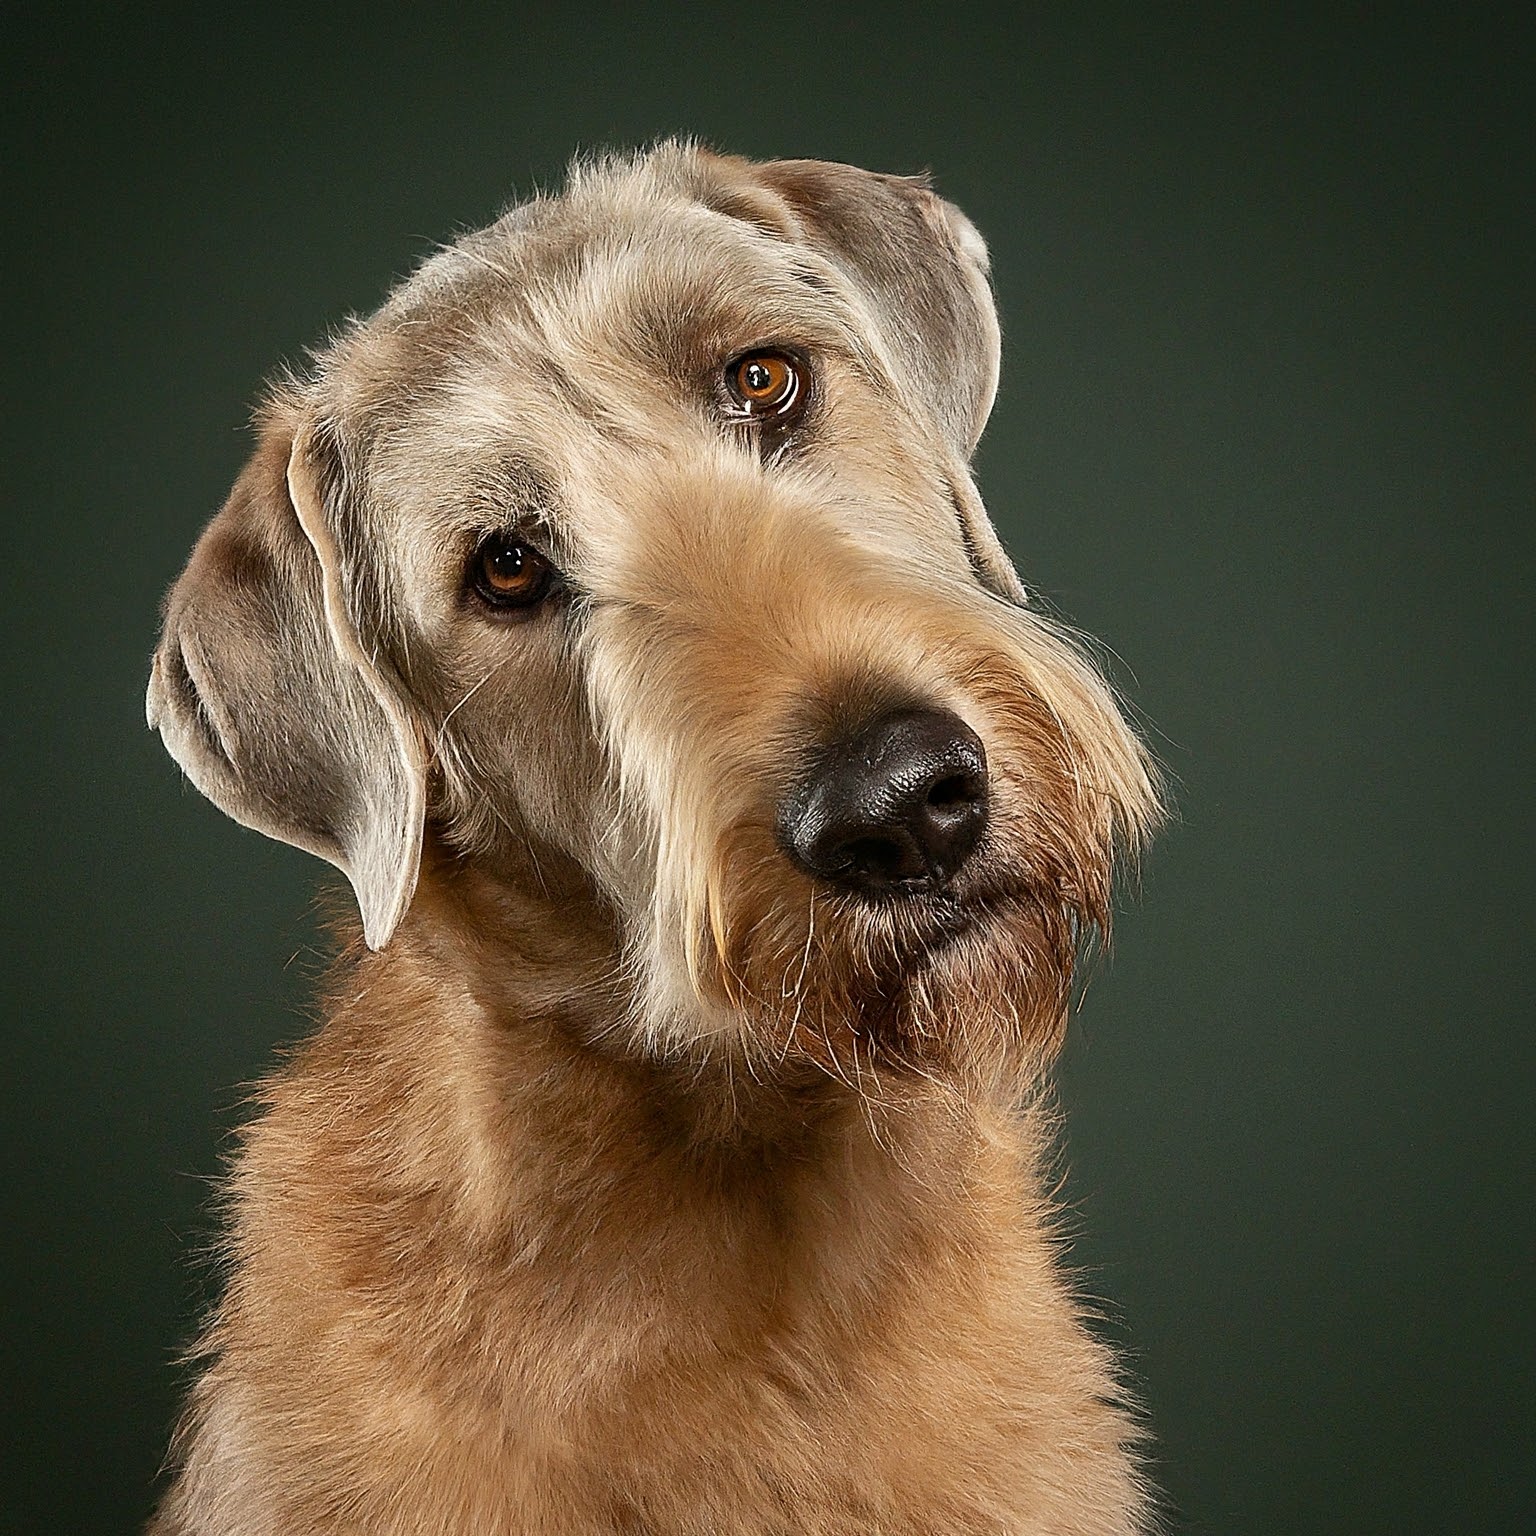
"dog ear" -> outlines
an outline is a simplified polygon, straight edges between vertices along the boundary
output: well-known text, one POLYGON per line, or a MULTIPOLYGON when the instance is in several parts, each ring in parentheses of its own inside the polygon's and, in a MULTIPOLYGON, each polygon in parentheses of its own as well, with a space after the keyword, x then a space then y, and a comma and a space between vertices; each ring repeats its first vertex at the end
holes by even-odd
POLYGON ((336 475, 314 429, 304 424, 297 410, 280 406, 269 412, 260 444, 219 513, 205 531, 169 598, 148 691, 148 719, 197 788, 236 821, 324 858, 345 872, 356 894, 369 947, 385 945, 410 903, 418 873, 424 821, 424 753, 421 736, 396 680, 362 642, 349 603, 350 582, 331 527, 336 475))
POLYGON ((995 399, 1000 359, 1000 331, 988 275, 989 261, 985 243, 969 218, 930 189, 925 179, 880 174, 841 164, 807 160, 782 160, 759 164, 758 176, 787 203, 802 227, 803 235, 874 301, 876 320, 893 357, 928 401, 948 441, 966 460, 974 450, 995 399))

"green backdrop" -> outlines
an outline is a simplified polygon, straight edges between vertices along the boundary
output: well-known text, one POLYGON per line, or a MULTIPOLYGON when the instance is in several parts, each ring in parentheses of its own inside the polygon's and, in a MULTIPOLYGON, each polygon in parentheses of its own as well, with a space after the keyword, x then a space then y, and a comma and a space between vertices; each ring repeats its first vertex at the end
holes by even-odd
POLYGON ((979 463, 987 500, 1029 580, 1111 647, 1177 781, 1181 819, 1162 839, 1087 1000, 1064 1068, 1077 1260, 1129 1354, 1154 1427, 1174 1528, 1194 1532, 1495 1532, 1533 1529, 1531 1001, 1532 486, 1536 486, 1532 58, 1515 7, 1367 20, 1363 9, 916 6, 875 12, 765 4, 704 9, 445 7, 420 12, 252 9, 245 21, 60 6, 6 23, 5 519, 7 1413, 0 1517, 21 1531, 126 1531, 144 1515, 177 1390, 170 1360, 211 1283, 191 1260, 208 1236, 207 1189, 246 1084, 298 1033, 317 956, 313 862, 234 827, 190 791, 141 722, 141 697, 159 598, 244 457, 243 417, 264 376, 447 237, 559 172, 571 150, 685 130, 749 155, 814 155, 935 176, 991 240, 1007 342, 1003 390, 979 463))

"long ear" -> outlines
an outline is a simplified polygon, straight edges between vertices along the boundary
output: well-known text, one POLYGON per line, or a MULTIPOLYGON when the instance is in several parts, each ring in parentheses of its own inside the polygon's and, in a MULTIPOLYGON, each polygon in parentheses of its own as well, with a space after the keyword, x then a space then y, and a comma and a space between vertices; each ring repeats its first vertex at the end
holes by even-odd
POLYGON ((989 587, 1012 599, 1022 599, 1023 588, 971 484, 967 466, 993 406, 998 383, 1001 337, 990 281, 987 246, 973 224, 958 208, 936 195, 922 178, 894 177, 828 161, 784 160, 755 165, 756 177, 789 205, 802 239, 834 264, 867 299, 886 350, 911 394, 926 404, 957 461, 952 479, 955 505, 977 571, 989 587))
POLYGON ((148 688, 147 716, 196 787, 236 821, 322 857, 344 871, 356 892, 368 946, 381 949, 404 914, 416 886, 424 822, 425 775, 422 739, 397 685, 363 649, 342 597, 342 571, 326 505, 324 463, 313 435, 290 410, 270 413, 261 441, 221 511, 205 531, 170 597, 148 688))

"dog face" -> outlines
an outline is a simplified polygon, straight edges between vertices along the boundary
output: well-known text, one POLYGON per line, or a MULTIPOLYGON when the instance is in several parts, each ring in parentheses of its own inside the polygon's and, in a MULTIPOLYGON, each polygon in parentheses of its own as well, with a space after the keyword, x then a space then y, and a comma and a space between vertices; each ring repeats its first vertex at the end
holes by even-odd
POLYGON ((1113 862, 1153 821, 1157 796, 1145 756, 1102 681, 1056 629, 1029 608, 970 481, 967 464, 996 390, 998 335, 980 238, 963 216, 917 183, 811 161, 755 165, 673 146, 578 171, 562 196, 526 205, 432 259, 374 316, 335 341, 308 382, 283 389, 265 412, 259 448, 171 596, 150 686, 149 714, 196 785, 240 821, 321 855, 349 874, 371 947, 382 948, 407 912, 419 873, 423 830, 509 888, 551 889, 610 912, 636 1031, 655 1049, 720 1038, 756 1054, 858 1060, 858 1047, 946 1059, 1055 1037, 1082 927, 1106 921, 1113 862))

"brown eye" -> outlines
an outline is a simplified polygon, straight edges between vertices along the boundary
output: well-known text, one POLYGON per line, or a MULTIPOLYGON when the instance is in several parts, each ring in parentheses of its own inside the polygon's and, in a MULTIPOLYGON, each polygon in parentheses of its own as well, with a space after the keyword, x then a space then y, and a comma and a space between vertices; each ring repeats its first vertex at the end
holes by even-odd
POLYGON ((726 383, 742 413, 753 419, 782 419, 792 414, 804 393, 801 366, 793 359, 781 352, 763 351, 746 354, 726 366, 726 383))
POLYGON ((482 601, 496 609, 529 608, 540 602, 549 592, 555 580, 555 570, 546 558, 529 545, 510 534, 493 534, 481 543, 472 557, 468 574, 470 587, 482 601))

